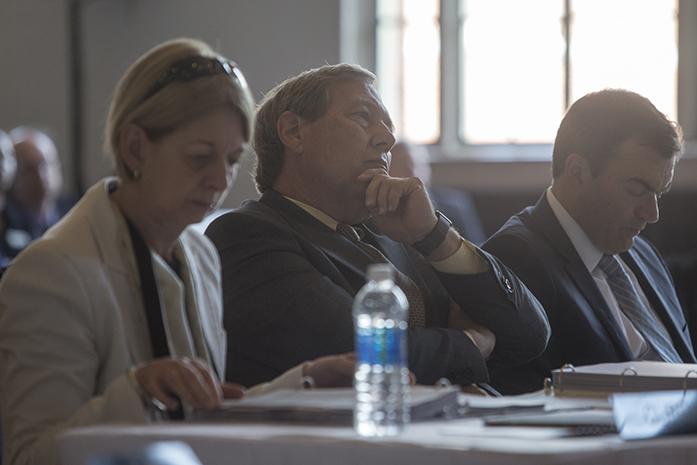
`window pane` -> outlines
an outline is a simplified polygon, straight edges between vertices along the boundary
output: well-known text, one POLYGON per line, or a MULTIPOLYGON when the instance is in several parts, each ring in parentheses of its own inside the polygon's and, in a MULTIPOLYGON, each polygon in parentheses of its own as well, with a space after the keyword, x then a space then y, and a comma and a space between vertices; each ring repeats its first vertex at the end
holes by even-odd
POLYGON ((439 0, 377 0, 377 63, 378 89, 395 122, 399 137, 404 138, 416 143, 435 143, 440 135, 440 45, 439 0))
POLYGON ((401 119, 402 108, 401 99, 402 58, 400 53, 394 52, 402 49, 401 0, 379 0, 377 4, 376 61, 377 87, 382 99, 390 114, 398 132, 401 132, 403 125, 401 119))
POLYGON ((490 143, 539 143, 553 140, 564 106, 564 92, 563 81, 565 45, 562 28, 563 2, 559 0, 467 0, 462 2, 463 12, 461 55, 462 80, 460 126, 463 139, 469 144, 490 143))
POLYGON ((677 108, 677 0, 580 0, 571 2, 572 9, 571 68, 570 85, 572 102, 589 92, 611 87, 625 88, 639 93, 650 99, 659 110, 676 120, 677 108))

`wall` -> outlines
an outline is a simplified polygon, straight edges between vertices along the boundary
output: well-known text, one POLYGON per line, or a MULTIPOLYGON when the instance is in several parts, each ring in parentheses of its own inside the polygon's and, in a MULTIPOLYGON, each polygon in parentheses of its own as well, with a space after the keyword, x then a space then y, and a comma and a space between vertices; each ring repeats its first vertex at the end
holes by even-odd
MULTIPOLYGON (((0 128, 7 130, 20 124, 33 125, 47 129, 53 135, 62 156, 67 155, 69 124, 68 91, 69 87, 66 61, 68 36, 66 26, 67 13, 65 0, 0 0, 0 110, 0 128)), ((68 176, 67 182, 72 184, 72 178, 68 176)))
MULTIPOLYGON (((373 5, 372 0, 135 0, 82 0, 81 4, 84 93, 83 135, 81 141, 85 162, 79 171, 86 186, 110 171, 110 163, 104 159, 101 149, 103 124, 109 98, 114 85, 129 63, 148 48, 161 41, 181 35, 187 35, 204 39, 238 62, 244 70, 257 99, 277 82, 306 68, 339 61, 341 57, 371 67, 373 57, 366 53, 365 41, 369 41, 373 23, 361 19, 373 5)), ((67 186, 75 186, 70 134, 71 122, 69 67, 68 0, 0 0, 0 128, 8 129, 18 124, 32 124, 50 129, 62 154, 67 186)), ((549 181, 549 162, 465 162, 457 160, 436 162, 433 172, 433 183, 458 187, 473 191, 486 214, 485 225, 494 229, 521 205, 536 197, 549 181)), ((690 222, 685 224, 685 210, 668 207, 660 225, 688 232, 679 245, 686 249, 695 249, 696 238, 686 244, 687 237, 697 238, 697 227, 690 222)), ((677 169, 674 191, 693 196, 697 183, 697 158, 685 158, 677 169)), ((252 164, 249 158, 225 206, 233 207, 245 198, 256 196, 250 174, 252 164)), ((690 147, 687 152, 697 153, 697 147, 690 147)), ((672 202, 669 195, 664 202, 672 202)))
MULTIPOLYGON (((338 62, 340 57, 340 0, 196 0, 86 0, 81 2, 84 94, 83 115, 84 132, 81 141, 85 159, 80 173, 87 186, 110 171, 110 164, 101 153, 102 133, 109 99, 115 83, 131 61, 158 42, 179 36, 191 36, 207 41, 241 66, 257 99, 278 82, 307 68, 338 62)), ((0 54, 3 58, 0 75, 0 128, 10 128, 19 123, 36 124, 52 128, 64 162, 68 185, 74 184, 70 146, 70 129, 67 0, 0 0, 0 54)), ((250 176, 252 164, 249 158, 243 165, 237 182, 225 206, 235 206, 243 199, 257 195, 250 176)))

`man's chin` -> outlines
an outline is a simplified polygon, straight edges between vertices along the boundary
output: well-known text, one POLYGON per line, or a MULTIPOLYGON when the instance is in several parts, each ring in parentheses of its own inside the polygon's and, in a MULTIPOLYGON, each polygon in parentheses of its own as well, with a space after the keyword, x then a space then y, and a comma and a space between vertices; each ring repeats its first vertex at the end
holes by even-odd
POLYGON ((347 211, 343 218, 338 220, 339 222, 353 225, 367 222, 371 219, 373 215, 366 209, 361 209, 360 211, 352 212, 347 211))
POLYGON ((341 223, 352 224, 359 224, 368 221, 373 215, 369 209, 365 206, 364 199, 364 195, 358 200, 348 200, 342 205, 341 214, 335 219, 341 223))
POLYGON ((615 244, 613 244, 604 251, 605 254, 611 255, 623 253, 629 250, 634 245, 634 241, 636 236, 631 236, 631 237, 623 239, 619 241, 615 244))

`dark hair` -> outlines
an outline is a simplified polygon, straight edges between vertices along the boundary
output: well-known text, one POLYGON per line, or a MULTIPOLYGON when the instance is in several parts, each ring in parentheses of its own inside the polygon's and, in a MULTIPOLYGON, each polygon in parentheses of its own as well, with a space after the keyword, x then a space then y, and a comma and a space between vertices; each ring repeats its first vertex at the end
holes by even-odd
POLYGON ((284 146, 277 133, 277 124, 280 117, 284 112, 289 111, 309 121, 314 121, 324 115, 328 107, 330 95, 330 86, 335 82, 342 80, 360 80, 372 83, 375 78, 373 74, 357 65, 340 64, 336 65, 328 65, 306 71, 279 84, 266 94, 257 111, 255 122, 253 147, 257 155, 256 178, 257 189, 262 193, 272 187, 281 171, 283 163, 284 146))
POLYGON ((665 116, 646 98, 636 93, 620 89, 607 89, 587 94, 573 103, 562 120, 555 139, 553 151, 553 178, 562 175, 567 157, 574 152, 583 156, 589 161, 592 174, 597 176, 604 168, 609 158, 613 156, 618 146, 630 139, 635 139, 640 143, 656 150, 667 159, 682 152, 682 137, 679 125, 665 116))

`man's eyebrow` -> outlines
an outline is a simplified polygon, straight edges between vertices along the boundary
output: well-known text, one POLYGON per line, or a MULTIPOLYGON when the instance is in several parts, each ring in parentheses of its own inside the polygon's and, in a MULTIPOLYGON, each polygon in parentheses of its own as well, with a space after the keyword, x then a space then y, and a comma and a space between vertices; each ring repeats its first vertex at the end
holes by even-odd
POLYGON ((361 97, 356 100, 355 105, 364 105, 368 106, 375 112, 380 114, 383 121, 392 132, 394 128, 393 122, 388 112, 384 107, 373 100, 363 97, 361 97))
POLYGON ((187 145, 194 145, 198 144, 210 146, 214 146, 215 145, 212 141, 205 139, 196 139, 189 141, 187 145))
POLYGON ((663 188, 653 186, 647 181, 643 179, 638 177, 628 179, 628 181, 637 183, 641 185, 645 189, 650 192, 653 192, 659 194, 665 193, 669 191, 672 186, 672 180, 663 188))

